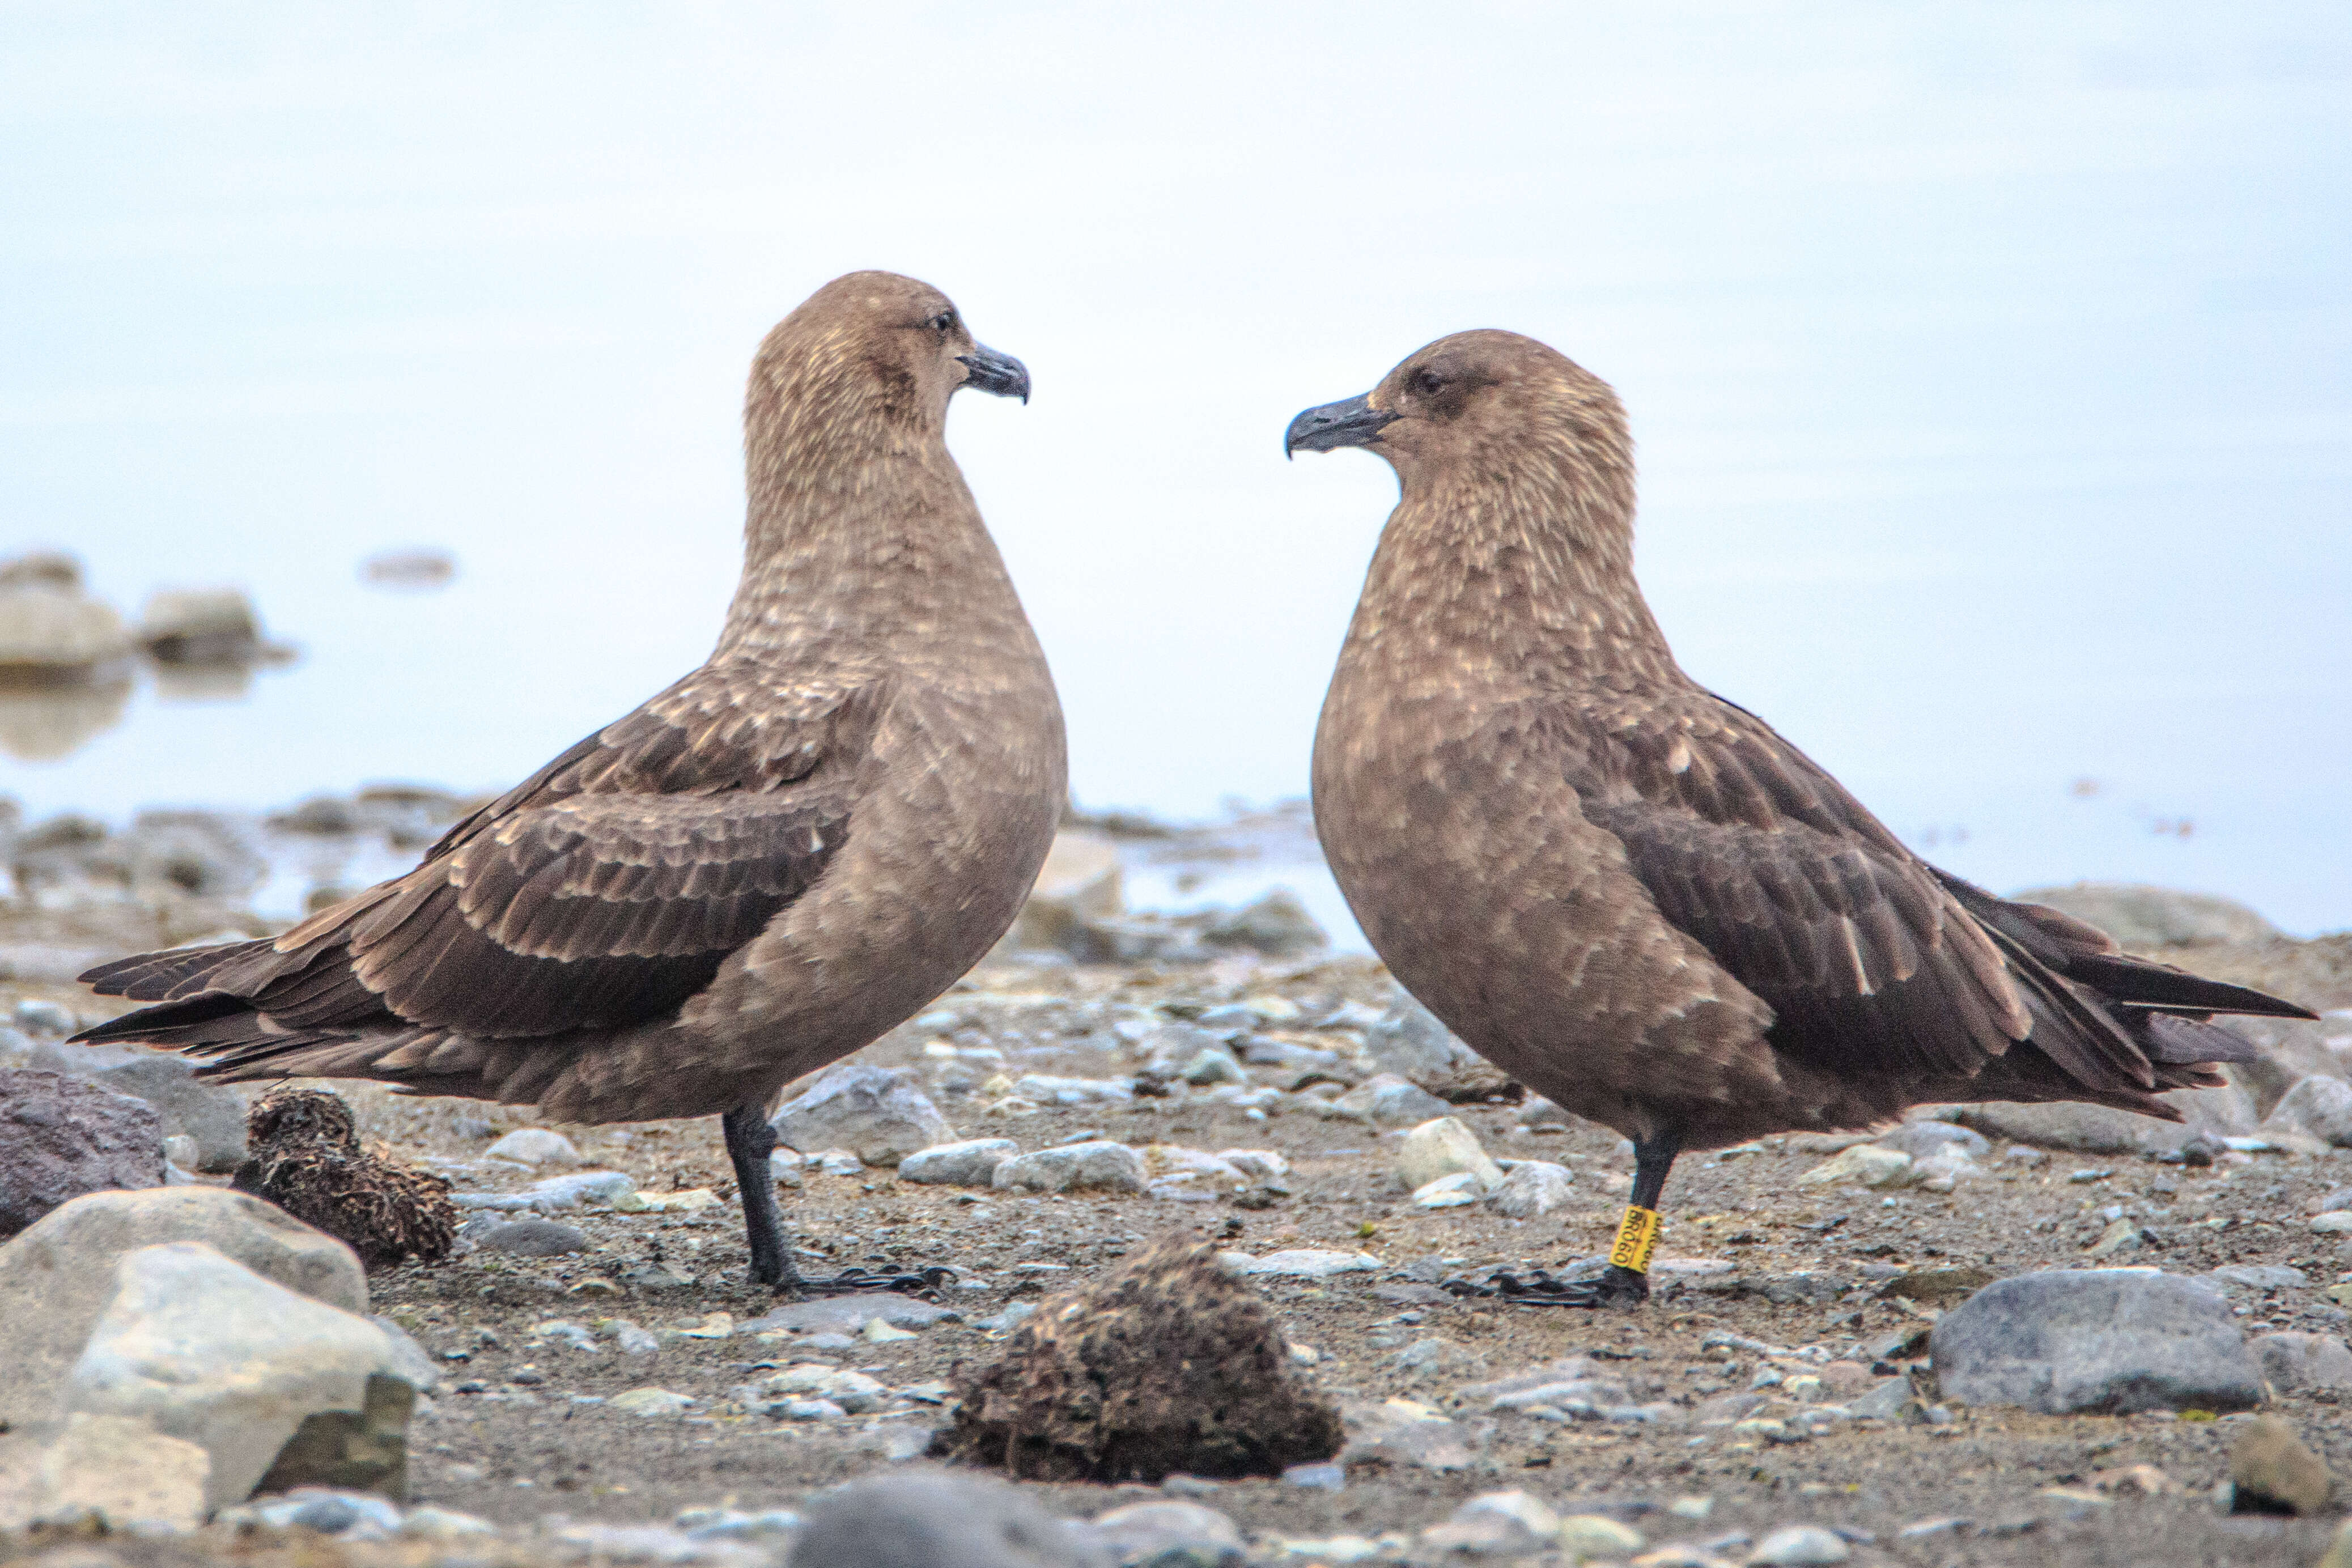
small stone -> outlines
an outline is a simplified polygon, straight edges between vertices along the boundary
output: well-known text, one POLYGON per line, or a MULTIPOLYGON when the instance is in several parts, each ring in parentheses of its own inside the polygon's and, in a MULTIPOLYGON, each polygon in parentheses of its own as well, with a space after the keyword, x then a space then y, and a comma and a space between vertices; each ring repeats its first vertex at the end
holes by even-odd
POLYGON ((1399 1186, 1415 1191, 1433 1181, 1459 1173, 1472 1174, 1482 1189, 1491 1192, 1504 1185, 1505 1175, 1481 1147, 1474 1132, 1457 1118, 1448 1114, 1417 1124, 1402 1141, 1391 1169, 1399 1186))
POLYGON ((2352 1146, 2352 1084, 2338 1077, 2315 1074, 2302 1078, 2290 1088, 2263 1124, 2262 1130, 2266 1134, 2280 1131, 2304 1134, 2334 1147, 2352 1146))
POLYGON ((73 1033, 79 1026, 77 1016, 61 1003, 43 998, 26 998, 16 1003, 13 1012, 15 1027, 35 1037, 60 1038, 73 1033))
POLYGON ((1092 1141, 1024 1155, 1003 1161, 994 1171, 991 1184, 999 1190, 1032 1190, 1055 1192, 1089 1188, 1139 1193, 1146 1189, 1143 1159, 1135 1149, 1110 1141, 1092 1141))
POLYGON ((1309 1490, 1338 1491, 1345 1489, 1345 1469, 1336 1462, 1321 1461, 1290 1466, 1281 1471, 1281 1479, 1286 1484, 1309 1490))
POLYGON ((1847 1408, 1853 1417, 1897 1421, 1919 1419, 1921 1409, 1909 1378, 1899 1375, 1875 1380, 1874 1386, 1847 1399, 1847 1408))
POLYGON ((1377 1074, 1393 1075, 1414 1083, 1442 1082, 1454 1077, 1458 1070, 1477 1061, 1474 1053, 1449 1032, 1439 1019, 1414 998, 1404 995, 1368 1030, 1360 1054, 1365 1065, 1377 1074))
POLYGON ((2305 1288, 2311 1281, 2303 1270, 2286 1265, 2225 1265, 2213 1270, 2207 1278, 2219 1284, 2265 1291, 2305 1288))
POLYGON ((525 1257, 561 1257, 587 1250, 591 1243, 587 1235, 577 1228, 552 1220, 534 1218, 489 1225, 470 1236, 476 1245, 488 1251, 525 1257))
MULTIPOLYGON (((590 1171, 543 1178, 531 1184, 521 1197, 523 1200, 513 1207, 553 1213, 589 1204, 612 1205, 635 1192, 635 1179, 619 1171, 590 1171)), ((456 1199, 463 1206, 463 1194, 456 1199)))
POLYGON ((1125 1081, 1024 1074, 1013 1082, 1012 1094, 1038 1105, 1077 1106, 1128 1103, 1133 1100, 1133 1084, 1125 1081))
POLYGON ((1429 1406, 1402 1398, 1390 1398, 1378 1406, 1352 1408, 1348 1412, 1349 1442, 1339 1459, 1346 1466, 1376 1463, 1415 1467, 1443 1472, 1468 1469, 1478 1462, 1475 1450, 1483 1439, 1482 1434, 1448 1418, 1429 1406))
POLYGON ((735 1322, 731 1313, 720 1311, 708 1313, 698 1322, 682 1327, 678 1331, 682 1337, 710 1340, 722 1340, 732 1336, 736 1331, 735 1322))
POLYGON ((898 1166, 898 1180, 927 1185, 990 1186, 996 1167, 1020 1153, 1018 1143, 1008 1138, 983 1138, 934 1145, 906 1156, 898 1166))
POLYGON ((625 1354, 638 1355, 656 1353, 662 1345, 658 1337, 635 1322, 623 1319, 606 1320, 598 1326, 611 1334, 616 1345, 625 1354))
POLYGON ((580 1164, 581 1155, 569 1138, 550 1129, 526 1126, 506 1134, 484 1151, 486 1157, 502 1159, 534 1167, 546 1165, 569 1166, 580 1164))
POLYGON ((894 1327, 878 1316, 868 1321, 861 1332, 861 1337, 870 1343, 884 1343, 907 1340, 918 1337, 913 1332, 894 1327))
POLYGON ((2352 1389, 2352 1350, 2337 1336, 2301 1333, 2281 1333, 2256 1337, 2252 1343, 2266 1380, 2281 1393, 2328 1390, 2341 1392, 2352 1389))
POLYGON ((1414 1190, 1410 1197, 1416 1207, 1432 1210, 1474 1204, 1484 1195, 1477 1175, 1465 1171, 1438 1178, 1414 1190))
POLYGON ((2235 1511, 2285 1511, 2306 1516, 2325 1510, 2334 1484, 2324 1462, 2305 1444, 2288 1423, 2275 1416, 2257 1416, 2243 1425, 2231 1444, 2230 1471, 2235 1511))
POLYGON ((2050 1270, 1999 1281, 1940 1317, 1930 1336, 1934 1368, 1945 1397, 1970 1406, 2018 1405, 2047 1414, 2123 1414, 2156 1408, 2234 1410, 2257 1406, 2265 1398, 2260 1369, 2221 1296, 2202 1284, 2150 1270, 2050 1270))
POLYGON ((959 1568, 1103 1568, 1108 1560, 1084 1534, 1038 1506, 1023 1490, 974 1474, 928 1470, 860 1480, 813 1498, 791 1553, 794 1562, 831 1568, 911 1568, 930 1564, 955 1564, 959 1568))
POLYGON ((1515 1490, 1481 1494, 1462 1503, 1445 1521, 1423 1531, 1422 1543, 1435 1550, 1475 1556, 1522 1556, 1543 1549, 1561 1528, 1558 1515, 1549 1506, 1525 1491, 1515 1490))
POLYGON ((401 1520, 399 1533, 404 1537, 441 1543, 446 1543, 496 1534, 496 1525, 473 1515, 428 1504, 421 1504, 409 1509, 401 1520))
MULTIPOLYGON (((1279 958, 1296 957, 1327 946, 1328 936, 1295 894, 1285 888, 1275 888, 1239 908, 1215 915, 1202 930, 1202 940, 1212 947, 1244 950, 1279 958)), ((1286 1002, 1288 998, 1266 998, 1253 1000, 1286 1002)))
POLYGON ((1870 1141, 1878 1147, 1902 1153, 1917 1162, 1946 1149, 1957 1149, 1969 1159, 1979 1158, 1990 1153, 1990 1141, 1979 1132, 1941 1120, 1912 1121, 1870 1141))
POLYGON ((855 1059, 830 1066, 779 1110, 771 1122, 780 1141, 799 1152, 847 1146, 866 1165, 894 1166, 908 1155, 953 1141, 954 1133, 909 1071, 887 1069, 855 1059))
POLYGON ((919 1330, 942 1321, 961 1321, 961 1314, 952 1309, 889 1291, 873 1291, 806 1301, 780 1308, 740 1325, 738 1333, 752 1334, 782 1329, 806 1333, 855 1334, 877 1319, 898 1328, 919 1330))
POLYGON ((1502 1184, 1487 1197, 1489 1207, 1507 1217, 1524 1219, 1540 1217, 1565 1206, 1572 1197, 1572 1174, 1564 1166, 1543 1161, 1518 1161, 1510 1167, 1502 1184))
POLYGON ((1331 1113, 1358 1119, 1383 1127, 1415 1125, 1448 1113, 1449 1104, 1399 1075, 1381 1072, 1328 1103, 1331 1113))
POLYGON ((2313 1232, 2322 1234, 2338 1234, 2352 1232, 2352 1210, 2338 1210, 2321 1214, 2309 1220, 2309 1228, 2313 1232))
POLYGON ((1133 1503, 1101 1513, 1087 1527, 1096 1542, 1121 1563, 1141 1568, 1221 1568, 1241 1562, 1245 1554, 1241 1532, 1232 1520, 1217 1511, 1198 1503, 1170 1500, 1133 1503))
POLYGON ((695 1402, 691 1396, 659 1387, 648 1385, 633 1388, 613 1396, 607 1401, 607 1408, 633 1416, 661 1416, 680 1415, 695 1402))
POLYGON ((1796 1178, 1800 1186, 1822 1186, 1850 1182, 1874 1188, 1907 1185, 1914 1162, 1909 1155, 1876 1145, 1865 1144, 1852 1147, 1796 1178))
POLYGON ((1350 1272, 1375 1272, 1386 1267, 1379 1260, 1364 1253, 1349 1253, 1323 1249, 1304 1249, 1282 1250, 1254 1259, 1244 1254, 1221 1254, 1221 1258, 1240 1258, 1236 1271, 1249 1275, 1265 1275, 1309 1279, 1322 1279, 1350 1272))
POLYGON ((1177 1074, 1186 1082, 1203 1087, 1224 1083, 1245 1084, 1249 1082, 1247 1074, 1229 1050, 1221 1045, 1202 1048, 1177 1074))
POLYGON ((2120 1218, 2109 1223, 2086 1254, 2092 1260, 2099 1260, 2139 1250, 2148 1243, 2146 1232, 2133 1221, 2120 1218))
POLYGON ((159 1187, 163 1182, 163 1124, 158 1113, 144 1101, 110 1092, 84 1080, 52 1071, 0 1070, 0 1237, 13 1236, 71 1199, 98 1191, 159 1187))
POLYGON ((1769 1565, 1772 1568, 1805 1568, 1847 1562, 1852 1551, 1843 1538, 1828 1530, 1811 1526, 1792 1526, 1775 1531, 1759 1542, 1748 1560, 1750 1564, 1769 1565))
POLYGON ((1586 1513, 1570 1515, 1560 1520, 1554 1539, 1571 1564, 1595 1558, 1622 1558, 1642 1550, 1646 1542, 1639 1531, 1605 1515, 1586 1513))

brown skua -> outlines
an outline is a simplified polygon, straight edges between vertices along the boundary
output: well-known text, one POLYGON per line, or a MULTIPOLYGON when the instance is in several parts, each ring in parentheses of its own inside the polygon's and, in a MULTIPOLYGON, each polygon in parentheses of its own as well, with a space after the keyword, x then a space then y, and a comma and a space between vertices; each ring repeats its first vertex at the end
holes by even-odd
POLYGON ((155 1003, 77 1038, 149 1042, 211 1059, 205 1076, 240 1081, 318 1076, 383 1080, 409 1092, 534 1104, 556 1119, 592 1123, 720 1113, 744 1207, 755 1278, 793 1284, 770 1171, 769 1109, 782 1085, 867 1044, 924 1006, 979 959, 1011 924, 1045 854, 1066 787, 1063 719, 1044 656, 942 434, 950 396, 963 386, 1027 400, 1026 370, 976 342, 946 297, 915 279, 866 271, 829 283, 771 331, 753 360, 745 408, 748 504, 743 575, 709 662, 451 829, 412 872, 320 913, 275 939, 134 956, 83 976, 100 992, 155 1003))
POLYGON ((1287 430, 1286 451, 1367 447, 1390 461, 1401 482, 1321 713, 1312 771, 1316 824, 1337 878, 1373 946, 1398 978, 1470 1045, 1544 1096, 1633 1140, 1637 1179, 1609 1269, 1568 1299, 1590 1306, 1643 1301, 1664 1184, 1676 1155, 1786 1131, 1869 1128, 1931 1102, 2080 1100, 2179 1121, 2160 1092, 2221 1082, 2214 1064, 2252 1055, 2245 1040, 2204 1020, 2218 1013, 2311 1017, 2294 1004, 2123 955, 2104 933, 2052 909, 2000 899, 1917 858, 1833 779, 1758 717, 1695 684, 1675 663, 1633 575, 1634 466, 1626 415, 1610 386, 1544 344, 1507 331, 1473 331, 1437 340, 1402 362, 1370 393, 1302 413, 1287 430))

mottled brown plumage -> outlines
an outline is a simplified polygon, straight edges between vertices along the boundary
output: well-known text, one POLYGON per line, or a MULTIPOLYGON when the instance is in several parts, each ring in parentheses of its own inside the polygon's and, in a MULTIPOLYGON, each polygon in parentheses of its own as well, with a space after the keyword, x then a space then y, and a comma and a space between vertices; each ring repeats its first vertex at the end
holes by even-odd
POLYGON ((2086 1100, 2178 1120, 2159 1092, 2218 1082, 2211 1063, 2246 1055, 2243 1041, 2202 1021, 2216 1011, 2309 1016, 2289 1003, 2120 955, 2105 935, 2050 909, 2000 900, 1920 861, 1829 776, 1754 716, 1695 685, 1675 663, 1632 572, 1634 464, 1623 410, 1608 385, 1546 346, 1511 333, 1481 330, 1444 339, 1411 356, 1368 395, 1300 414, 1290 447, 1368 446, 1391 462, 1402 491, 1380 542, 1321 716, 1313 765, 1316 823, 1337 877, 1373 946, 1402 983, 1476 1050, 1559 1103, 1635 1141, 1650 1208, 1676 1149, 1715 1147, 1783 1130, 1870 1127, 1928 1102, 2086 1100))
POLYGON ((949 399, 961 385, 1027 396, 1026 371, 974 342, 946 297, 915 279, 863 272, 829 283, 771 332, 753 361, 745 410, 748 503, 744 573, 710 661, 450 830, 415 871, 320 913, 274 940, 137 956, 83 976, 99 991, 157 1004, 87 1032, 85 1039, 141 1040, 209 1058, 222 1079, 362 1076, 419 1092, 538 1104, 554 1118, 589 1122, 726 1113, 749 1208, 769 1186, 760 1112, 783 1083, 860 1048, 915 1012, 976 961, 1009 925, 1042 862, 1066 785, 1062 720, 1044 657, 942 435, 949 399))

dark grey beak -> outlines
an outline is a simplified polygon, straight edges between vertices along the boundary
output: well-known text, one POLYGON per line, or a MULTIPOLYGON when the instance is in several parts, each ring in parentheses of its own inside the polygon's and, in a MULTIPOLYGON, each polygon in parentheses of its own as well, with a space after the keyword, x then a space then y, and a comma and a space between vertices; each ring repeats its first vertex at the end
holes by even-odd
POLYGON ((1285 439, 1286 458, 1298 450, 1323 452, 1348 446, 1367 446, 1377 441, 1380 431, 1399 415, 1370 407, 1367 393, 1345 400, 1309 409, 1297 415, 1288 426, 1285 439))
POLYGON ((976 345, 972 353, 958 356, 959 361, 967 368, 965 385, 998 396, 1018 396, 1024 404, 1029 399, 1031 384, 1027 371, 1020 361, 982 345, 976 345))

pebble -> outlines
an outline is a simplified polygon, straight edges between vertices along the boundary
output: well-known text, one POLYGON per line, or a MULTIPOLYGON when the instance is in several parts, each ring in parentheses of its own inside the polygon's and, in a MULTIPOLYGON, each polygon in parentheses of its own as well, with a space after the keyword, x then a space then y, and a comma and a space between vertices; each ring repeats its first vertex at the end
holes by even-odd
POLYGON ((781 1329, 811 1333, 856 1333, 868 1322, 878 1319, 896 1328, 919 1330, 942 1321, 961 1321, 956 1310, 893 1292, 870 1291, 807 1301, 782 1307, 740 1325, 740 1333, 753 1333, 781 1329))
POLYGON ((2245 1409, 2264 1401, 2261 1370, 2221 1296, 2204 1285, 2147 1270, 2050 1270, 1999 1281, 1940 1317, 1931 1334, 1931 1355, 1943 1396, 1964 1405, 2018 1405, 2047 1414, 2121 1414, 2157 1408, 2245 1409))
POLYGON ((1387 1266, 1365 1252, 1350 1253, 1321 1249, 1285 1249, 1260 1257, 1236 1252, 1220 1253, 1219 1260, 1241 1274, 1322 1279, 1345 1273, 1379 1271, 1387 1266))
POLYGON ((976 1475, 928 1471, 859 1480, 813 1498, 793 1548, 793 1561, 835 1568, 912 1568, 915 1564, 954 1563, 959 1568, 1097 1568, 1103 1559, 1080 1531, 1070 1529, 1014 1486, 976 1475))
POLYGON ((808 1088, 781 1107, 770 1123, 782 1145, 802 1151, 848 1147, 865 1165, 896 1166, 906 1155, 954 1140, 953 1129, 919 1086, 914 1073, 853 1059, 824 1069, 808 1088))
POLYGON ((2322 1234, 2340 1234, 2352 1232, 2352 1210, 2335 1210, 2316 1216, 2309 1221, 2309 1228, 2313 1232, 2322 1234))
POLYGON ((523 1257, 554 1257, 586 1251, 591 1244, 586 1233, 574 1227, 549 1219, 533 1218, 489 1225, 468 1234, 476 1245, 487 1250, 523 1257))
POLYGON ((485 1157, 509 1160, 532 1168, 547 1165, 572 1166, 581 1163, 580 1152, 567 1136, 542 1127, 524 1127, 510 1131, 494 1142, 484 1152, 485 1157))
POLYGON ((2263 1133, 2274 1136, 2280 1133, 2301 1134, 2328 1147, 2352 1145, 2352 1083, 2333 1076, 2315 1074, 2302 1078, 2287 1091, 2263 1124, 2263 1133))
POLYGON ((1524 1219, 1540 1217, 1565 1206, 1572 1197, 1572 1175, 1565 1166, 1543 1161, 1521 1161, 1513 1163, 1503 1182, 1487 1199, 1489 1207, 1507 1217, 1524 1219))
POLYGON ((1505 1174, 1485 1152, 1472 1130, 1455 1116, 1443 1115, 1415 1125, 1400 1143, 1391 1171, 1400 1187, 1416 1191, 1443 1177, 1465 1173, 1475 1177, 1480 1188, 1490 1193, 1504 1185, 1505 1174))
POLYGON ((898 1180, 927 1185, 989 1186, 998 1166, 1020 1153, 1018 1143, 1009 1138, 983 1138, 938 1145, 906 1156, 898 1166, 898 1180))
MULTIPOLYGON (((618 1171, 592 1171, 543 1178, 531 1184, 523 1196, 530 1200, 522 1206, 543 1212, 557 1211, 593 1203, 612 1204, 636 1190, 634 1179, 618 1171)), ((464 1206, 461 1195, 453 1195, 453 1201, 464 1206)))
POLYGON ((1914 1161, 1909 1155, 1874 1144, 1856 1145, 1796 1178, 1799 1186, 1822 1186, 1850 1182, 1874 1188, 1908 1185, 1914 1161))
POLYGON ((1877 1146, 1904 1154, 1916 1160, 1923 1160, 1946 1149, 1954 1148, 1971 1159, 1990 1154, 1991 1144, 1981 1133, 1941 1120, 1920 1120, 1907 1123, 1870 1141, 1877 1146))
POLYGON ((1004 1161, 996 1167, 991 1182, 995 1189, 1055 1192, 1083 1189, 1095 1189, 1142 1193, 1146 1187, 1145 1164, 1138 1151, 1120 1143, 1096 1141, 1022 1155, 1004 1161))
POLYGON ((1368 1122, 1378 1126, 1412 1126, 1445 1114, 1451 1108, 1447 1103, 1402 1077, 1391 1073, 1380 1073, 1328 1103, 1328 1113, 1368 1122))
POLYGON ((1843 1538, 1832 1531, 1814 1526, 1790 1526, 1771 1532, 1758 1543, 1748 1560, 1751 1564, 1769 1565, 1772 1568, 1803 1568, 1844 1563, 1852 1556, 1851 1549, 1843 1538))
POLYGON ((1221 1045, 1202 1048, 1176 1074, 1188 1083, 1202 1087, 1229 1083, 1246 1085, 1249 1082, 1248 1075, 1229 1050, 1221 1045))
POLYGON ((1411 1196, 1412 1202, 1419 1208, 1433 1210, 1475 1204, 1486 1194, 1477 1176, 1472 1172, 1465 1171, 1437 1178, 1415 1189, 1411 1196))
POLYGON ((691 1396, 656 1386, 648 1385, 633 1388, 610 1397, 606 1404, 608 1408, 633 1416, 654 1416, 680 1415, 696 1402, 691 1396))
POLYGON ((727 1507, 688 1509, 681 1511, 672 1520, 672 1527, 692 1539, 752 1542, 785 1542, 802 1525, 802 1515, 791 1510, 778 1509, 750 1512, 727 1507))
POLYGON ((2245 1512, 2263 1506, 2282 1507, 2302 1516, 2318 1513, 2326 1508, 2334 1482, 2324 1462, 2301 1439, 2290 1424, 2274 1416, 2258 1416, 2244 1423, 2232 1441, 2230 1457, 2230 1476, 2235 1510, 2245 1512))
POLYGON ((16 1003, 12 1015, 15 1027, 32 1036, 59 1038, 71 1034, 79 1028, 79 1020, 71 1009, 53 1000, 26 997, 16 1003))
POLYGON ((657 1336, 631 1321, 624 1319, 604 1320, 599 1326, 610 1333, 617 1347, 625 1354, 635 1355, 650 1354, 659 1351, 661 1343, 657 1336))
POLYGON ((1130 1103, 1134 1097, 1132 1084, 1124 1081, 1024 1074, 1013 1082, 1013 1093, 1035 1104, 1068 1106, 1130 1103))
POLYGON ((1305 1559, 1339 1566, 1395 1557, 1388 1542, 1353 1535, 1341 1535, 1326 1538, 1297 1538, 1270 1537, 1265 1544, 1279 1559, 1305 1559))
POLYGON ((1085 1529, 1118 1563, 1158 1568, 1221 1568, 1241 1562, 1245 1555, 1242 1534, 1234 1521, 1219 1511, 1198 1503, 1171 1500, 1155 1500, 1115 1508, 1097 1516, 1085 1529))
POLYGON ((1477 1060, 1421 1002, 1404 995, 1369 1028, 1360 1054, 1365 1064, 1376 1073, 1391 1074, 1413 1082, 1440 1082, 1453 1077, 1459 1069, 1477 1060))
POLYGON ((1570 1515, 1559 1521, 1556 1537, 1559 1548, 1571 1563, 1592 1558, 1622 1557, 1641 1551, 1646 1542, 1639 1531, 1607 1516, 1589 1513, 1570 1515))
POLYGON ((2279 1392, 2352 1391, 2352 1349, 2339 1337, 2303 1333, 2280 1333, 2256 1337, 2252 1343, 2265 1379, 2279 1392))
POLYGON ((1560 1531, 1560 1521, 1554 1510, 1522 1490, 1482 1493, 1463 1502, 1445 1521, 1423 1531, 1422 1543, 1435 1550, 1481 1556, 1519 1556, 1544 1549, 1560 1531))
POLYGON ((1288 1485, 1308 1489, 1339 1491, 1345 1489, 1345 1472, 1342 1465, 1327 1460, 1287 1467, 1282 1473, 1282 1480, 1288 1485))

